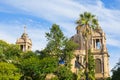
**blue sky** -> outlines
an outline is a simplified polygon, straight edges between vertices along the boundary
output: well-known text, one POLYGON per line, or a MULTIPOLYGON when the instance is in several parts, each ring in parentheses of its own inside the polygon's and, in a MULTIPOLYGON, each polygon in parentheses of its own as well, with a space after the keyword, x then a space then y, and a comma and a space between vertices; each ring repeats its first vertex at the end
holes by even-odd
POLYGON ((65 35, 65 36, 70 37, 76 33, 75 28, 76 26, 75 21, 79 18, 79 14, 83 13, 85 11, 91 12, 92 14, 96 15, 96 16, 99 21, 99 23, 102 28, 106 34, 107 40, 107 46, 110 56, 110 69, 117 63, 120 57, 120 4, 120 0, 0 0, 0 39, 4 40, 10 43, 15 43, 17 38, 19 38, 23 32, 24 25, 28 26, 27 27, 27 32, 32 40, 33 44, 33 50, 39 50, 44 49, 44 48, 46 44, 45 32, 48 32, 51 26, 55 23, 59 25, 65 35))

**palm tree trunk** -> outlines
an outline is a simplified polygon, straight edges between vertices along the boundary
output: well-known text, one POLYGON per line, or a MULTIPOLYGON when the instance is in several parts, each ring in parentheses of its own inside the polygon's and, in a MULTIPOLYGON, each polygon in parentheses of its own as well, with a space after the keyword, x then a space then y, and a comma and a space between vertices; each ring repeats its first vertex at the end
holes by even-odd
POLYGON ((88 78, 88 41, 87 38, 85 44, 86 42, 86 47, 85 45, 86 49, 85 52, 86 50, 86 73, 85 71, 86 75, 86 80, 90 80, 88 78))
MULTIPOLYGON (((86 51, 85 49, 86 55, 86 73, 85 71, 86 75, 86 80, 90 80, 88 78, 88 39, 89 33, 87 33, 85 40, 85 45, 86 51)), ((88 27, 88 24, 86 24, 86 31, 88 27)))

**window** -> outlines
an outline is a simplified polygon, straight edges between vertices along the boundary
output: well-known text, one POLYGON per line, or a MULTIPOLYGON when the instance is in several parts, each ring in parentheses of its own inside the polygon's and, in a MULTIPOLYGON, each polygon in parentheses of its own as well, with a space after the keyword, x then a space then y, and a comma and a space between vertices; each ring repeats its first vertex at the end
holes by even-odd
POLYGON ((28 46, 28 50, 30 50, 30 46, 28 46))
POLYGON ((83 57, 78 55, 79 56, 76 56, 75 64, 75 68, 79 68, 78 69, 82 67, 83 67, 83 57))
POLYGON ((20 45, 20 49, 23 50, 23 45, 20 45))
POLYGON ((99 49, 101 48, 100 40, 98 39, 96 39, 96 48, 99 49))
POLYGON ((79 58, 79 54, 78 56, 76 56, 75 64, 75 68, 80 68, 79 58))
POLYGON ((102 71, 101 64, 101 60, 100 59, 96 59, 95 62, 96 63, 95 70, 96 73, 101 73, 102 71))
POLYGON ((101 49, 101 39, 94 39, 93 41, 93 45, 94 49, 101 49))

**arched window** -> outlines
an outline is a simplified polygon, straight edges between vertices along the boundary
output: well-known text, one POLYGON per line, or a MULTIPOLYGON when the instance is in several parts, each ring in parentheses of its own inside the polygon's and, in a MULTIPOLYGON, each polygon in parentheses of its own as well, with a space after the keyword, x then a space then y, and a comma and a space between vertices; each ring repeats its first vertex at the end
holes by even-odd
POLYGON ((24 46, 22 45, 20 45, 20 49, 23 51, 24 46))
POLYGON ((93 45, 94 49, 99 50, 102 48, 101 43, 101 39, 93 39, 93 45))
POLYGON ((97 73, 101 73, 102 71, 101 64, 101 60, 100 59, 96 59, 95 61, 96 65, 95 72, 97 73))
POLYGON ((101 49, 101 44, 99 39, 96 39, 96 49, 101 49))

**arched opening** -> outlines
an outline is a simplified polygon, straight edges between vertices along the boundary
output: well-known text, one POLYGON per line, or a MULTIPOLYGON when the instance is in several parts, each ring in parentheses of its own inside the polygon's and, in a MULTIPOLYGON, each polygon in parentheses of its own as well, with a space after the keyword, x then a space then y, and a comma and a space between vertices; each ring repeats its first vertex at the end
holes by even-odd
POLYGON ((97 49, 101 49, 101 47, 100 40, 98 39, 96 39, 96 47, 97 49))
POLYGON ((78 68, 79 70, 80 66, 79 61, 79 56, 80 55, 76 56, 75 64, 75 68, 78 68))
POLYGON ((93 39, 93 45, 94 49, 99 50, 102 48, 101 43, 101 39, 93 39))
POLYGON ((20 50, 24 51, 23 50, 24 46, 22 45, 20 45, 20 50))
POLYGON ((101 73, 102 71, 101 64, 101 60, 100 59, 96 59, 95 61, 96 65, 95 70, 96 73, 101 73))
POLYGON ((28 50, 30 50, 30 46, 28 46, 28 50))

